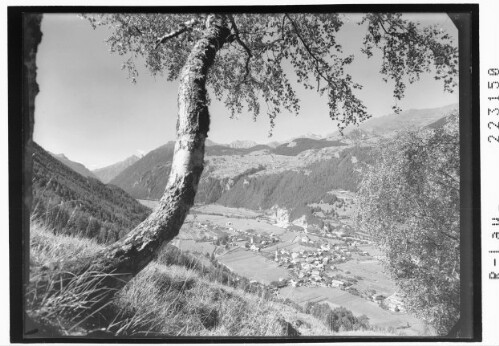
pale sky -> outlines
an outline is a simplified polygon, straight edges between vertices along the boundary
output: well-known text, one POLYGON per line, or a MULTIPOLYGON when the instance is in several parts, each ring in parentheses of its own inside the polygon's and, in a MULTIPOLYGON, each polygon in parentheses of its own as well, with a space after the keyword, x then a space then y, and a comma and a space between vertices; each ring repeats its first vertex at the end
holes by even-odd
MULTIPOLYGON (((92 169, 115 163, 133 154, 146 153, 175 138, 177 82, 167 82, 165 78, 152 78, 148 71, 140 66, 137 84, 132 84, 127 78, 126 72, 121 70, 123 57, 110 53, 105 41, 107 32, 105 28, 92 29, 89 23, 72 14, 50 14, 44 16, 42 23, 43 36, 37 56, 39 93, 36 99, 34 140, 48 150, 55 153, 63 153, 70 159, 81 163, 92 169)), ((285 140, 309 133, 323 135, 336 131, 336 124, 329 118, 326 97, 320 97, 315 92, 297 87, 297 93, 301 100, 301 110, 299 116, 282 113, 277 119, 272 138, 268 137, 269 123, 264 111, 255 123, 251 115, 242 113, 239 119, 229 119, 229 112, 222 105, 213 100, 210 107, 211 121, 209 138, 216 143, 227 143, 237 140, 251 140, 261 143, 285 140)), ((356 24, 359 15, 347 15, 346 22, 338 36, 345 53, 355 54, 355 59, 348 71, 356 81, 365 87, 357 93, 373 116, 390 114, 395 101, 393 97, 393 84, 383 82, 379 73, 380 65, 379 57, 368 59, 359 52, 365 30, 356 24)), ((414 85, 408 85, 405 98, 397 104, 404 110, 415 108, 434 108, 458 102, 458 93, 444 93, 442 83, 426 75, 414 85)), ((457 31, 446 14, 412 14, 410 19, 419 21, 423 24, 437 24, 457 39, 457 31)))

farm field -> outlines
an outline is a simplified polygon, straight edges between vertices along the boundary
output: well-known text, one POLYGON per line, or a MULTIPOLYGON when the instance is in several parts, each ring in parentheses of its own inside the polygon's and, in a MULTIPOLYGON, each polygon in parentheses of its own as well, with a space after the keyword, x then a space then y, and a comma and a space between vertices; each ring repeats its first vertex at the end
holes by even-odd
POLYGON ((192 239, 178 239, 178 238, 172 241, 172 245, 176 246, 178 248, 183 251, 187 251, 195 253, 205 254, 207 253, 211 255, 216 248, 217 247, 210 242, 202 242, 196 241, 192 239))
POLYGON ((352 287, 355 287, 363 290, 370 289, 375 289, 377 294, 382 294, 386 296, 391 295, 397 291, 397 287, 388 275, 384 270, 382 264, 372 258, 371 260, 363 260, 359 261, 353 260, 338 264, 337 267, 345 272, 349 271, 351 276, 359 276, 363 278, 352 287))
POLYGON ((372 245, 368 244, 362 244, 358 245, 358 247, 361 251, 365 251, 369 253, 370 256, 375 258, 379 258, 383 256, 383 253, 379 249, 372 245))
POLYGON ((240 208, 236 208, 226 207, 221 205, 215 204, 209 204, 207 205, 200 205, 193 208, 194 211, 203 214, 220 214, 224 216, 230 217, 253 218, 257 218, 263 214, 248 209, 240 208))
POLYGON ((219 262, 223 263, 225 265, 232 271, 251 280, 255 280, 267 284, 273 281, 279 280, 281 278, 285 279, 289 277, 288 271, 280 267, 274 262, 267 259, 257 253, 239 248, 236 249, 217 258, 219 262))
POLYGON ((257 230, 261 233, 265 233, 269 234, 273 233, 279 235, 287 231, 282 228, 272 225, 264 221, 259 221, 255 219, 228 217, 219 215, 205 214, 196 214, 196 221, 201 223, 208 222, 216 226, 232 228, 240 230, 244 230, 251 229, 257 230))
POLYGON ((281 242, 275 245, 267 247, 267 248, 260 250, 263 252, 268 253, 272 253, 272 254, 277 250, 279 250, 284 249, 289 251, 298 252, 302 250, 310 250, 311 248, 300 244, 298 243, 294 243, 291 241, 287 241, 285 242, 281 242))
POLYGON ((359 316, 365 314, 369 319, 370 324, 384 328, 392 327, 407 335, 422 335, 425 331, 425 326, 421 321, 413 316, 406 313, 398 313, 385 310, 380 307, 375 303, 341 290, 329 287, 300 287, 294 288, 289 286, 280 289, 280 295, 284 298, 288 298, 297 303, 303 306, 309 301, 314 302, 324 302, 330 304, 333 308, 342 306, 352 311, 353 314, 359 316), (407 328, 408 323, 410 327, 407 328))

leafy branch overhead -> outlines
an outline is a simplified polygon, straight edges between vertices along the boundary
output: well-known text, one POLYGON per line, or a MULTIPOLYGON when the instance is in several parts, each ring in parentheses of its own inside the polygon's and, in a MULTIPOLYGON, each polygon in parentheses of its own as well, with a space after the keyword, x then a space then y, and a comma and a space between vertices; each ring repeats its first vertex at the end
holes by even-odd
POLYGON ((370 58, 373 54, 373 49, 378 47, 382 52, 382 64, 380 72, 384 77, 385 82, 389 78, 395 81, 394 97, 400 100, 404 95, 405 88, 404 77, 411 83, 419 80, 421 74, 435 72, 434 79, 444 81, 444 91, 452 92, 457 85, 458 65, 458 49, 453 43, 450 36, 440 28, 433 26, 422 28, 416 23, 403 19, 402 14, 367 14, 360 24, 368 23, 368 32, 364 39, 362 51, 370 58))
MULTIPOLYGON (((338 121, 340 130, 351 124, 357 124, 371 117, 362 101, 355 95, 355 90, 363 88, 344 70, 355 58, 344 53, 336 40, 336 36, 344 24, 344 15, 337 13, 285 13, 259 14, 240 13, 227 15, 225 23, 231 32, 227 42, 217 54, 214 65, 210 70, 207 81, 216 99, 222 101, 234 116, 246 110, 256 118, 261 114, 263 104, 269 117, 272 130, 277 115, 284 110, 298 115, 300 104, 295 88, 295 81, 308 89, 315 89, 321 95, 326 95, 331 119, 338 121), (288 76, 292 71, 295 76, 288 76)), ((401 14, 368 13, 361 18, 358 24, 366 27, 366 33, 360 50, 370 58, 377 49, 382 56, 381 73, 385 81, 394 80, 394 97, 398 100, 403 98, 407 83, 418 81, 422 73, 433 73, 435 79, 443 81, 445 91, 452 92, 457 85, 458 50, 447 33, 436 27, 423 27, 419 24, 408 20, 401 14)), ((130 78, 135 82, 138 75, 136 64, 139 58, 143 59, 147 68, 154 74, 165 74, 168 80, 176 80, 192 48, 212 19, 212 14, 127 14, 115 14, 83 15, 94 26, 108 26, 112 31, 107 41, 112 51, 126 57, 123 68, 128 70, 130 78)))

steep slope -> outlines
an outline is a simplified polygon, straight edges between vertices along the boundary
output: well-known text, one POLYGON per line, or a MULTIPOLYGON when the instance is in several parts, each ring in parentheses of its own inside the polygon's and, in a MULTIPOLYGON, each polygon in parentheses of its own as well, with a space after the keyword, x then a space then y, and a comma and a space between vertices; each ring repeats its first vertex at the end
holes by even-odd
POLYGON ((126 233, 147 217, 151 210, 140 204, 121 189, 115 186, 107 186, 96 179, 82 176, 59 161, 34 142, 33 165, 33 206, 32 217, 39 222, 56 231, 71 234, 81 234, 96 238, 103 243, 113 241, 126 233))
POLYGON ((91 171, 82 164, 74 161, 69 160, 64 154, 54 154, 49 152, 52 156, 76 172, 85 177, 97 178, 91 171))
POLYGON ((168 142, 168 143, 150 152, 133 164, 124 170, 108 183, 117 186, 125 190, 133 197, 143 199, 158 199, 163 193, 167 182, 172 160, 175 142, 168 142))
POLYGON ((326 203, 334 202, 337 198, 327 192, 336 189, 356 191, 359 180, 358 169, 360 163, 370 163, 372 159, 370 147, 354 147, 342 150, 338 157, 333 157, 329 159, 313 163, 299 171, 289 170, 277 174, 265 175, 253 175, 249 174, 234 178, 230 187, 223 190, 216 202, 226 206, 256 209, 268 209, 275 205, 288 208, 298 218, 301 214, 293 212, 299 210, 306 212, 304 208, 310 203, 315 203, 322 200, 326 203))
MULTIPOLYGON (((173 157, 174 142, 168 142, 168 143, 150 152, 133 164, 124 170, 108 183, 118 186, 128 192, 131 196, 141 199, 159 199, 162 195, 167 182, 171 166, 171 161, 173 157)), ((250 148, 233 148, 226 146, 213 143, 212 145, 206 148, 206 159, 208 162, 210 157, 228 157, 245 155, 254 151, 271 149, 264 145, 260 145, 250 148)), ((209 164, 205 171, 205 176, 210 169, 209 164)))
POLYGON ((425 128, 432 129, 436 130, 437 129, 441 128, 452 122, 453 118, 452 114, 449 114, 449 115, 439 119, 436 121, 425 126, 425 128))
MULTIPOLYGON (((206 182, 211 186, 214 179, 225 184, 238 176, 257 173, 261 175, 275 174, 294 169, 302 169, 314 162, 327 159, 338 155, 341 150, 345 148, 346 144, 340 141, 331 141, 300 138, 288 143, 283 144, 275 148, 264 145, 258 145, 247 148, 235 148, 228 146, 215 144, 207 147, 205 159, 206 165, 199 190, 206 192, 206 182)), ((173 153, 174 143, 171 142, 152 151, 130 166, 109 182, 125 190, 132 196, 139 199, 159 199, 162 195, 168 179, 173 153)))
POLYGON ((108 183, 125 169, 133 164, 141 158, 135 155, 132 155, 124 160, 108 166, 91 171, 98 179, 104 183, 108 183))

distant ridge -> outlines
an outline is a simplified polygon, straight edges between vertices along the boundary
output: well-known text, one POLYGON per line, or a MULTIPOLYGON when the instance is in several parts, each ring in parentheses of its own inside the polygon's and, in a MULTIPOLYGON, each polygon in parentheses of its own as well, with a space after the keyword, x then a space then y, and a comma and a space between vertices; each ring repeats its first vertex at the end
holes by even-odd
POLYGON ((214 142, 211 140, 207 138, 205 141, 205 146, 212 146, 219 145, 219 144, 214 142))
POLYGON ((153 150, 125 169, 108 183, 122 188, 135 198, 149 199, 152 195, 156 197, 162 195, 167 182, 174 150, 175 142, 171 141, 153 150))
MULTIPOLYGON (((366 133, 379 136, 390 136, 399 131, 411 128, 424 127, 429 125, 448 115, 451 111, 460 109, 457 103, 441 107, 424 109, 411 109, 403 111, 399 114, 391 114, 383 116, 371 118, 358 126, 351 126, 344 130, 344 134, 349 134, 356 130, 360 130, 366 133)), ((338 139, 340 135, 337 131, 336 133, 328 135, 328 139, 338 139)))
POLYGON ((67 158, 63 153, 59 154, 55 154, 50 152, 47 152, 62 163, 83 176, 98 179, 96 175, 93 173, 86 167, 82 164, 78 162, 73 161, 67 158))
POLYGON ((231 142, 228 146, 232 148, 241 149, 245 149, 257 146, 258 145, 256 142, 249 140, 238 140, 231 142))
POLYGON ((92 173, 100 180, 104 183, 108 183, 125 169, 136 162, 141 158, 136 155, 132 155, 124 160, 108 166, 101 168, 93 170, 92 173))

